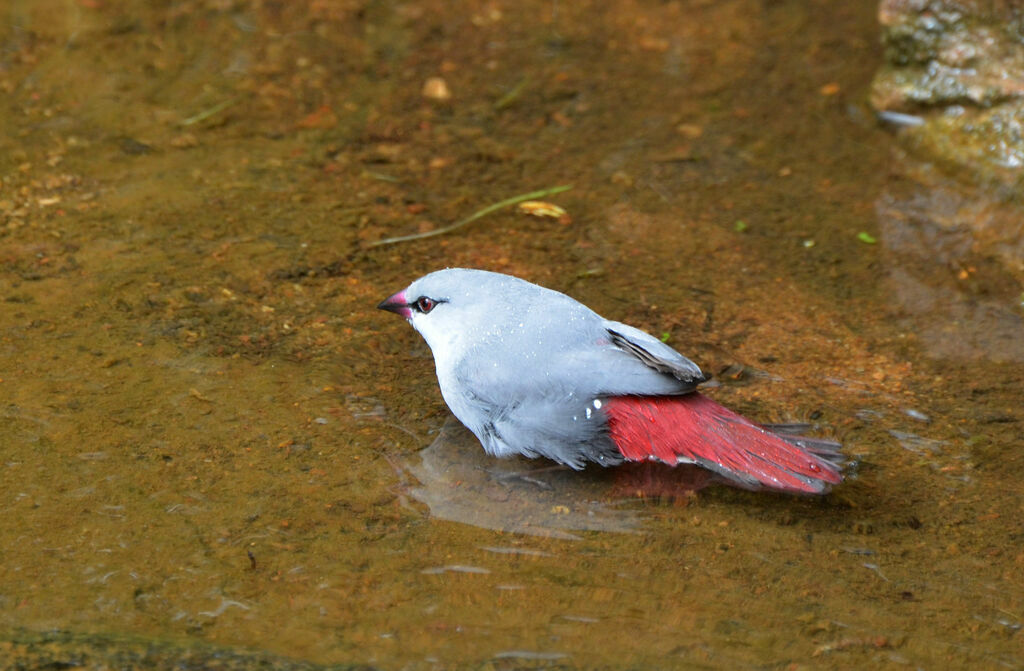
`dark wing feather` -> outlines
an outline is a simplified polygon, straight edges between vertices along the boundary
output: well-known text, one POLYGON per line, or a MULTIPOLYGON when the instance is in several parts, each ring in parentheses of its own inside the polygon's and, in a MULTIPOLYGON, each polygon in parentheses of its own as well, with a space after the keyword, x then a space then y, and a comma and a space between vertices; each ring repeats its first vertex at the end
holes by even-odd
POLYGON ((624 351, 634 356, 647 366, 659 372, 671 375, 682 382, 692 383, 692 388, 709 379, 693 362, 648 334, 630 327, 631 332, 627 333, 620 327, 626 325, 616 325, 620 328, 607 327, 607 331, 612 343, 624 351))

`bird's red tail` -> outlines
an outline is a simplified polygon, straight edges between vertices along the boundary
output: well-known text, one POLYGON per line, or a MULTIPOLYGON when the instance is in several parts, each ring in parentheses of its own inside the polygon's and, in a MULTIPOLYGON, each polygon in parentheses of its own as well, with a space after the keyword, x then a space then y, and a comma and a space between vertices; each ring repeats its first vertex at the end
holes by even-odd
POLYGON ((823 493, 843 480, 839 467, 820 455, 822 450, 802 447, 799 438, 785 438, 769 431, 698 393, 675 397, 639 397, 629 396, 608 398, 604 407, 607 414, 610 436, 624 457, 630 461, 657 460, 668 464, 693 463, 709 468, 739 486, 751 489, 769 489, 797 493, 823 493))

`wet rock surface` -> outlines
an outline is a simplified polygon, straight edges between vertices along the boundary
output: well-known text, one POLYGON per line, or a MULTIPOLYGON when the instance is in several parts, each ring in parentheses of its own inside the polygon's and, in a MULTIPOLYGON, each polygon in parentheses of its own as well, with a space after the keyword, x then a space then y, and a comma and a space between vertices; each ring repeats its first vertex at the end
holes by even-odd
POLYGON ((879 11, 886 61, 874 81, 871 100, 881 117, 903 127, 901 134, 908 145, 946 166, 966 173, 975 181, 995 186, 1008 193, 1020 186, 1024 160, 1024 3, 1013 1, 997 3, 951 0, 932 1, 910 0, 882 0, 879 11))
POLYGON ((934 356, 969 359, 981 356, 1000 361, 1020 361, 1024 355, 1021 345, 1024 274, 1024 214, 1017 195, 1024 184, 1024 2, 882 0, 879 11, 886 61, 873 82, 871 100, 881 119, 892 124, 902 147, 893 154, 893 176, 876 202, 880 230, 891 268, 888 277, 895 296, 934 356), (922 267, 946 267, 946 279, 938 282, 922 267))
POLYGON ((879 19, 882 26, 886 60, 889 64, 875 84, 874 101, 882 109, 910 109, 923 105, 970 104, 989 107, 1020 98, 1024 93, 1024 22, 1021 18, 1024 4, 1012 1, 999 3, 950 0, 931 1, 911 0, 884 0, 880 5, 879 19))

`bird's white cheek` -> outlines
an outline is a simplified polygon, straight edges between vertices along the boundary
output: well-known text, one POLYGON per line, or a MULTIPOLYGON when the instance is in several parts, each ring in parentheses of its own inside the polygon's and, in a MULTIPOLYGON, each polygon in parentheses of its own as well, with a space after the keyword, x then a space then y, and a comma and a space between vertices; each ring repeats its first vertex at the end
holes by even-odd
POLYGON ((425 319, 421 315, 418 319, 415 317, 409 321, 413 326, 422 336, 434 354, 435 358, 451 356, 456 348, 455 335, 451 330, 446 330, 442 328, 438 328, 438 324, 425 319))
POLYGON ((416 315, 410 322, 421 335, 431 349, 435 363, 437 377, 443 391, 447 390, 454 390, 455 386, 454 372, 462 355, 456 334, 433 321, 425 319, 423 315, 416 315))

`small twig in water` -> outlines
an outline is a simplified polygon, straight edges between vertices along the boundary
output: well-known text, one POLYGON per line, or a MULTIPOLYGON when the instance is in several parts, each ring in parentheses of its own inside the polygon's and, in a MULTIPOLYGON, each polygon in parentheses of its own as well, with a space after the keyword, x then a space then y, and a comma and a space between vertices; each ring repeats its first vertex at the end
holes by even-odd
POLYGON ((218 104, 180 122, 179 125, 183 127, 190 126, 205 120, 215 115, 237 102, 238 96, 234 96, 218 104))
POLYGON ((530 82, 530 77, 523 77, 517 84, 494 103, 494 109, 499 110, 503 109, 511 105, 522 93, 530 82))
POLYGON ((383 173, 367 170, 363 172, 364 176, 380 181, 392 183, 400 183, 402 179, 383 173))
POLYGON ((524 201, 533 200, 560 193, 571 189, 572 185, 562 185, 551 188, 540 190, 516 196, 506 199, 482 209, 465 218, 445 227, 421 233, 382 239, 369 244, 368 248, 433 237, 449 233, 491 213, 498 210, 524 201))

